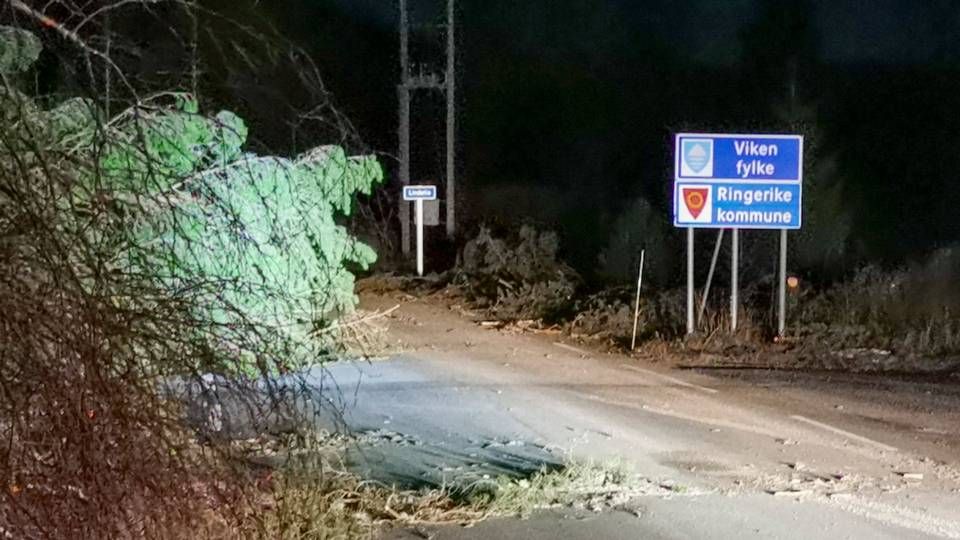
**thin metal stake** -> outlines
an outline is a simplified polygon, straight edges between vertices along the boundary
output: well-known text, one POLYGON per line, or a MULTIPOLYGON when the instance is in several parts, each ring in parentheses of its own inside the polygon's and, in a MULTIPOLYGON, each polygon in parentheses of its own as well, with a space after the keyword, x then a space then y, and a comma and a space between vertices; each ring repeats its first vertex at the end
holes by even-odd
POLYGON ((638 328, 639 306, 644 264, 645 253, 645 249, 641 251, 638 281, 635 306, 635 311, 631 344, 631 351, 635 349, 636 337, 638 328))
POLYGON ((713 278, 724 234, 725 229, 720 229, 716 240, 714 252, 712 257, 711 264, 699 310, 697 320, 698 325, 702 325, 703 317, 713 278))

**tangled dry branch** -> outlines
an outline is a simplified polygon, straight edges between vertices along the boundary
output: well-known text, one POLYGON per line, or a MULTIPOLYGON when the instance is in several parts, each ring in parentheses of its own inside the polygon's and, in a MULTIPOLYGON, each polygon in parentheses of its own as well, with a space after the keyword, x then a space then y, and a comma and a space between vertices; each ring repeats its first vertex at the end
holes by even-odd
MULTIPOLYGON (((331 396, 319 396, 297 369, 323 360, 338 347, 321 331, 351 309, 355 300, 348 266, 369 264, 375 255, 334 220, 336 213, 349 213, 354 193, 367 191, 383 177, 374 159, 349 157, 338 147, 316 147, 292 159, 253 155, 245 149, 247 125, 231 112, 206 117, 191 93, 159 92, 99 45, 111 40, 115 51, 123 50, 122 34, 103 35, 103 18, 109 13, 118 26, 127 10, 162 18, 155 10, 200 7, 188 2, 120 1, 112 4, 52 2, 42 8, 15 1, 1 15, 14 25, 0 28, 0 322, 0 538, 99 538, 164 537, 218 517, 226 524, 239 523, 236 502, 249 499, 254 472, 240 466, 230 445, 218 444, 215 436, 236 429, 288 429, 312 408, 289 403, 292 393, 317 406, 335 402, 331 396), (39 95, 25 83, 43 45, 70 74, 54 94, 39 95), (110 80, 121 80, 127 92, 109 91, 110 80), (17 26, 32 28, 39 24, 41 39, 17 26), (62 98, 72 92, 89 98, 62 98)), ((350 127, 340 122, 338 141, 349 137, 350 127)), ((326 119, 340 117, 328 102, 326 119)), ((182 27, 167 28, 177 37, 182 27)))

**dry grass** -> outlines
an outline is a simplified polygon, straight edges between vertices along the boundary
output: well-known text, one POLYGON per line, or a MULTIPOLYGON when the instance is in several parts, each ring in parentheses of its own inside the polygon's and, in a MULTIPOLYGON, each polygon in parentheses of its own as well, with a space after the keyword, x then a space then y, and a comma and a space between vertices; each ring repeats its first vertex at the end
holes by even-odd
POLYGON ((243 538, 296 540, 372 539, 382 528, 448 525, 470 526, 493 516, 527 516, 536 510, 567 506, 584 507, 595 511, 621 506, 636 497, 662 491, 662 487, 643 480, 620 462, 602 463, 571 461, 561 468, 543 469, 529 477, 521 479, 502 477, 479 480, 468 485, 443 487, 438 489, 400 490, 374 482, 364 480, 346 470, 336 457, 346 440, 314 436, 297 442, 284 450, 289 458, 284 466, 261 476, 261 496, 248 504, 238 525, 226 526, 227 521, 211 515, 208 525, 199 537, 210 539, 243 538))
POLYGON ((462 507, 444 492, 401 492, 373 483, 363 481, 353 474, 333 469, 317 470, 284 471, 276 476, 274 492, 263 499, 241 527, 243 537, 299 540, 316 539, 371 538, 379 527, 389 524, 405 526, 423 524, 460 524, 471 523, 484 517, 482 513, 469 507, 462 507))
POLYGON ((618 507, 637 497, 661 491, 660 487, 642 478, 622 461, 597 462, 583 461, 570 461, 561 468, 553 470, 543 469, 525 480, 502 477, 492 480, 485 486, 475 486, 472 497, 478 505, 495 515, 527 516, 537 510, 568 506, 584 507, 595 511, 618 507))
POLYGON ((383 358, 399 352, 388 334, 388 326, 387 321, 391 314, 399 308, 399 304, 388 309, 375 311, 357 310, 324 330, 324 337, 333 343, 349 357, 368 359, 383 358))
POLYGON ((485 517, 483 510, 465 504, 446 489, 403 491, 371 481, 366 481, 348 471, 339 458, 346 445, 357 443, 353 439, 321 433, 311 433, 265 444, 259 441, 250 443, 246 449, 249 462, 259 464, 280 462, 280 466, 263 468, 256 483, 259 496, 246 500, 238 518, 211 513, 203 532, 189 536, 215 540, 234 538, 300 540, 371 539, 379 528, 387 525, 408 526, 423 524, 469 524, 485 517))

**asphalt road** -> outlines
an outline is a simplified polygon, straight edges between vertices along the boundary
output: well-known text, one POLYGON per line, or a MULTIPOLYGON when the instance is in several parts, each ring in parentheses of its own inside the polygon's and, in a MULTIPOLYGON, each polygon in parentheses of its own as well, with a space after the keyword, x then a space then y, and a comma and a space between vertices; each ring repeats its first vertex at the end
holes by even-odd
MULTIPOLYGON (((706 374, 664 369, 641 359, 594 353, 550 336, 511 333, 485 329, 437 303, 408 299, 391 320, 391 332, 405 352, 383 361, 337 364, 315 374, 328 387, 335 380, 345 423, 365 441, 350 451, 351 466, 365 475, 406 487, 455 483, 500 474, 522 475, 569 458, 625 460, 653 486, 670 486, 639 497, 627 510, 596 513, 566 509, 539 513, 529 519, 495 519, 470 528, 448 527, 385 531, 385 538, 610 538, 960 538, 960 392, 955 381, 876 383, 838 375, 785 376, 775 373, 706 374)), ((395 298, 366 298, 367 306, 384 307, 395 298)))

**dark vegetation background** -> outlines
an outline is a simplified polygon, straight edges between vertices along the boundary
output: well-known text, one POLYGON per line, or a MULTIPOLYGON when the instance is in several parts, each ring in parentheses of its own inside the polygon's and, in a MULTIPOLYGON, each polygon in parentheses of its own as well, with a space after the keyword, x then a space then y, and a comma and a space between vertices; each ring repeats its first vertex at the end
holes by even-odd
MULTIPOLYGON (((960 103, 960 5, 951 1, 703 0, 555 0, 540 2, 462 0, 458 1, 460 97, 460 169, 464 208, 473 220, 531 220, 561 233, 562 253, 579 271, 591 275, 621 216, 642 197, 666 220, 671 174, 671 133, 679 129, 791 131, 799 127, 819 148, 819 162, 807 167, 808 179, 833 188, 836 196, 826 214, 845 215, 850 235, 841 234, 842 255, 807 265, 814 275, 835 276, 868 262, 900 264, 956 242, 960 233, 954 217, 960 196, 954 186, 959 136, 955 113, 960 103), (812 171, 828 161, 828 170, 812 171)), ((354 121, 365 144, 388 155, 396 152, 397 2, 378 0, 289 0, 282 2, 204 2, 244 18, 268 17, 283 35, 305 45, 345 114, 354 121)), ((290 143, 289 131, 276 111, 287 97, 282 80, 250 73, 233 73, 236 90, 261 104, 256 132, 275 147, 290 143)), ((427 125, 414 133, 428 148, 414 165, 414 177, 433 177, 440 162, 440 116, 435 130, 427 125)), ((422 20, 442 17, 442 0, 411 1, 422 20)), ((421 29, 414 34, 414 57, 440 34, 421 29)), ((424 98, 421 111, 442 110, 424 98)))
MULTIPOLYGON (((756 0, 605 0, 525 2, 458 0, 458 151, 461 247, 487 222, 493 235, 517 234, 523 222, 558 232, 558 256, 582 276, 589 292, 609 283, 630 283, 635 277, 638 248, 647 247, 648 283, 662 290, 682 284, 683 238, 669 221, 673 133, 680 130, 796 132, 806 135, 804 230, 791 234, 790 272, 817 289, 849 279, 867 265, 896 271, 937 261, 943 287, 956 281, 960 262, 950 250, 960 235, 954 216, 960 197, 953 188, 960 135, 954 113, 960 103, 960 5, 952 1, 756 0)), ((202 108, 235 110, 249 124, 253 151, 290 156, 320 141, 340 143, 351 154, 376 152, 387 171, 386 187, 360 206, 352 227, 375 247, 389 270, 398 222, 395 215, 398 52, 396 0, 287 0, 283 2, 204 0, 196 14, 197 48, 189 51, 191 22, 175 4, 154 4, 138 18, 116 17, 112 31, 130 45, 115 45, 113 53, 125 70, 148 87, 185 89, 198 95, 202 108), (250 37, 249 29, 300 46, 290 51, 270 48, 250 37), (184 58, 196 60, 197 73, 177 68, 184 58), (169 20, 187 32, 171 37, 169 20)), ((415 99, 413 179, 429 182, 442 180, 443 125, 441 96, 420 95, 415 99)), ((742 235, 741 283, 757 286, 766 307, 774 284, 776 233, 754 230, 742 235)), ((83 69, 61 63, 54 31, 37 27, 48 45, 36 74, 37 94, 83 95, 83 69)), ((443 30, 422 23, 443 21, 444 0, 409 0, 413 10, 412 54, 415 65, 442 61, 443 30)), ((698 233, 698 284, 704 282, 714 236, 698 233)), ((432 249, 428 268, 442 270, 453 264, 453 249, 432 249)), ((722 250, 715 289, 719 299, 729 271, 728 247, 722 250)), ((87 37, 102 46, 92 26, 87 37)), ((434 248, 442 233, 430 230, 434 248)))

